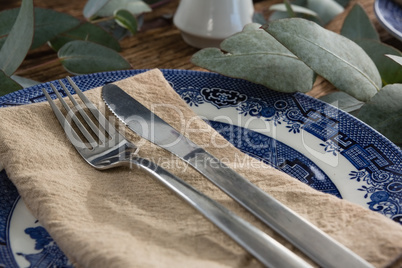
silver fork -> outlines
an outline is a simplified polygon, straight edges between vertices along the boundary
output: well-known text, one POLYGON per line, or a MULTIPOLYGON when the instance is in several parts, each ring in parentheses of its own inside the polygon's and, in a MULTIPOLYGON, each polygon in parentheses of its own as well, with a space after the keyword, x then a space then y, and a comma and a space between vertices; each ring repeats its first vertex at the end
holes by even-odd
POLYGON ((96 119, 93 121, 79 103, 75 100, 61 80, 59 82, 72 103, 74 110, 67 104, 52 83, 51 87, 67 113, 67 118, 51 98, 46 90, 42 89, 50 105, 68 137, 80 155, 93 167, 101 170, 113 168, 119 166, 135 166, 143 169, 151 174, 163 184, 173 191, 189 204, 201 213, 262 263, 269 267, 311 267, 309 264, 272 238, 246 221, 236 215, 215 201, 195 189, 174 175, 158 166, 154 163, 135 154, 136 146, 123 137, 95 106, 80 90, 75 84, 70 77, 66 77, 81 100, 96 119), (80 132, 81 138, 74 129, 69 118, 73 121, 80 132), (76 115, 77 111, 81 115, 81 119, 76 115), (91 136, 88 126, 93 131, 91 136), (101 125, 100 129, 97 124, 101 125))

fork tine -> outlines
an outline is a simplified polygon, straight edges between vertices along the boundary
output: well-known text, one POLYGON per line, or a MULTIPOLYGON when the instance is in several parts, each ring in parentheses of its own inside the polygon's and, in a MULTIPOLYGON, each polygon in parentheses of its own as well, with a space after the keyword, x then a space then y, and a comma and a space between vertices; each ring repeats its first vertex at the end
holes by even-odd
POLYGON ((67 79, 77 94, 81 99, 97 120, 104 130, 108 133, 111 138, 113 138, 116 131, 114 127, 105 117, 99 110, 82 92, 74 82, 68 75, 67 79), (115 130, 114 131, 112 135, 111 130, 115 130))
MULTIPOLYGON (((57 90, 51 83, 50 85, 61 103, 67 112, 67 113, 71 118, 84 136, 90 144, 93 147, 97 145, 97 143, 95 140, 78 118, 75 114, 75 113, 68 105, 57 90)), ((69 120, 64 120, 67 121, 69 120)))
MULTIPOLYGON (((64 130, 67 135, 68 139, 75 145, 76 143, 72 141, 74 140, 81 142, 82 144, 84 143, 68 121, 60 110, 51 98, 47 91, 43 88, 41 89, 50 105, 53 111, 64 130), (73 140, 70 135, 70 133, 73 136, 73 140)), ((53 89, 52 87, 53 91, 56 91, 53 89)))
MULTIPOLYGON (((100 129, 100 128, 97 127, 93 121, 84 110, 81 105, 77 102, 66 87, 64 83, 60 80, 59 81, 59 82, 62 87, 69 98, 70 100, 81 115, 84 120, 92 130, 94 134, 98 137, 101 142, 103 143, 107 140, 105 136, 100 129)), ((68 82, 72 85, 76 92, 78 87, 76 85, 70 78, 68 82)))

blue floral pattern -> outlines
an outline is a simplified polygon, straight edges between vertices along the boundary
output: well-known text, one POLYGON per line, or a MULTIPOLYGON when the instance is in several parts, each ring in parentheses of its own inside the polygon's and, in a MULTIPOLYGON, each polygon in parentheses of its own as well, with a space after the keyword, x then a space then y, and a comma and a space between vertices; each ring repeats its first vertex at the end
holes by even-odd
POLYGON ((317 165, 295 150, 284 144, 272 138, 254 131, 220 122, 213 121, 209 121, 212 127, 225 138, 242 151, 286 173, 290 174, 299 180, 315 189, 341 197, 339 192, 336 187, 330 179, 317 165))
POLYGON ((29 268, 44 267, 52 267, 69 268, 73 268, 72 264, 68 260, 64 254, 59 248, 51 237, 46 230, 41 226, 37 226, 39 227, 34 227, 25 229, 25 233, 29 235, 31 239, 35 240, 35 250, 41 250, 40 252, 32 254, 26 254, 19 252, 16 254, 24 257, 30 264, 29 268), (47 258, 43 258, 43 256, 50 256, 47 258))
POLYGON ((337 152, 340 152, 340 148, 337 143, 331 140, 329 140, 324 143, 320 143, 320 146, 323 146, 326 153, 332 153, 335 157, 337 154, 337 152))
MULTIPOLYGON (((278 100, 271 104, 260 98, 244 96, 240 93, 236 94, 225 89, 215 88, 211 89, 203 88, 200 92, 198 100, 199 104, 204 103, 211 103, 220 108, 234 105, 239 114, 246 116, 251 116, 260 117, 267 121, 272 121, 275 126, 282 124, 286 125, 288 132, 296 135, 300 134, 302 130, 306 131, 322 140, 320 144, 324 151, 334 156, 341 154, 349 160, 359 170, 350 172, 350 180, 367 183, 356 190, 365 192, 364 198, 368 199, 367 203, 369 208, 385 215, 399 222, 402 216, 401 204, 402 200, 402 172, 400 168, 396 173, 382 169, 390 165, 389 160, 384 154, 372 147, 362 148, 354 142, 350 140, 346 141, 342 140, 345 135, 340 132, 338 120, 331 117, 324 113, 314 109, 304 110, 296 95, 286 99, 278 100), (224 101, 218 98, 217 96, 225 96, 224 101), (208 94, 215 95, 211 98, 208 94)), ((260 155, 254 152, 252 147, 260 143, 261 136, 257 139, 248 137, 253 142, 253 146, 247 146, 243 143, 241 146, 237 146, 253 156, 260 155)), ((302 181, 303 172, 299 171, 299 173, 288 172, 302 181)), ((186 100, 186 92, 180 96, 186 100)), ((275 165, 271 160, 270 164, 275 165)), ((192 92, 196 89, 192 87, 192 92)))
POLYGON ((229 107, 236 106, 247 99, 247 96, 236 91, 217 88, 202 88, 200 92, 200 93, 205 100, 218 108, 223 107, 229 107))
POLYGON ((0 267, 15 267, 16 264, 13 258, 11 257, 12 255, 9 242, 7 233, 9 221, 9 215, 12 211, 16 202, 18 202, 18 193, 15 187, 12 183, 8 178, 4 170, 0 172, 0 267))
POLYGON ((367 172, 363 171, 351 171, 349 175, 351 176, 350 179, 352 180, 356 180, 358 182, 362 181, 366 181, 369 177, 369 174, 367 172))
MULTIPOLYGON (((45 268, 50 267, 73 268, 72 264, 68 260, 45 229, 41 226, 26 228, 25 232, 31 239, 35 240, 35 250, 41 250, 37 253, 27 253, 17 252, 16 254, 25 258, 30 263, 29 268, 45 268)), ((14 209, 14 205, 19 201, 17 189, 8 178, 4 170, 0 172, 0 267, 19 267, 14 259, 7 232, 9 228, 9 213, 14 209)))
POLYGON ((199 105, 204 103, 204 100, 199 90, 192 88, 194 87, 189 87, 187 88, 182 88, 178 90, 178 94, 183 98, 190 107, 193 106, 193 105, 198 107, 199 105))

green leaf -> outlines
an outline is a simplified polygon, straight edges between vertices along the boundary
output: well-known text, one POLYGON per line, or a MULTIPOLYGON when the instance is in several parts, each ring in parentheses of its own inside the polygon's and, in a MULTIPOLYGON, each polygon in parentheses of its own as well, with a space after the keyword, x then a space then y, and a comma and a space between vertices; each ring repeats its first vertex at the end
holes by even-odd
POLYGON ((57 12, 53 10, 37 8, 35 10, 35 34, 33 43, 31 49, 37 48, 55 37, 59 34, 73 28, 78 26, 81 23, 78 19, 70 15, 63 13, 57 12))
POLYGON ((307 20, 295 18, 274 21, 262 27, 317 73, 329 81, 338 89, 345 92, 362 101, 367 101, 378 92, 382 84, 380 75, 374 63, 361 47, 352 41, 340 35, 325 29, 313 22, 307 20))
POLYGON ((9 77, 2 71, 0 69, 0 96, 3 96, 12 92, 22 89, 22 86, 9 77))
MULTIPOLYGON (((321 24, 322 22, 317 13, 312 10, 307 8, 307 0, 296 0, 292 2, 291 8, 295 11, 295 17, 302 18, 314 21, 315 22, 321 24)), ((292 18, 286 10, 286 6, 283 5, 285 4, 276 4, 278 5, 273 5, 273 10, 277 10, 272 13, 269 18, 269 21, 286 18, 292 18)))
POLYGON ((58 56, 66 70, 74 74, 85 74, 97 72, 117 70, 127 69, 131 68, 131 65, 115 51, 109 48, 87 41, 71 41, 63 46, 58 52, 58 56))
POLYGON ((308 0, 307 3, 306 8, 310 9, 317 13, 321 20, 323 25, 325 25, 329 22, 336 16, 343 12, 344 10, 343 6, 342 6, 335 1, 333 0, 308 0))
POLYGON ((257 23, 263 25, 261 24, 266 24, 267 22, 267 21, 263 13, 261 12, 254 12, 252 19, 252 22, 257 23))
POLYGON ((67 43, 71 41, 78 40, 88 41, 102 45, 110 48, 117 51, 121 50, 120 46, 117 40, 115 39, 108 33, 101 28, 97 26, 90 23, 84 23, 75 28, 61 34, 49 42, 49 44, 53 49, 57 51, 63 46, 67 43))
MULTIPOLYGON (((307 8, 301 6, 295 5, 290 5, 293 11, 293 12, 301 14, 310 15, 308 16, 318 17, 318 14, 315 12, 307 8)), ((275 4, 271 6, 270 6, 269 10, 275 11, 288 12, 286 7, 285 4, 275 4)))
POLYGON ((12 75, 11 78, 13 80, 23 87, 23 88, 30 87, 36 85, 41 84, 40 82, 33 80, 22 77, 16 75, 12 75))
POLYGON ((380 92, 373 97, 371 101, 365 104, 361 109, 357 117, 374 128, 396 144, 402 144, 402 136, 401 132, 402 120, 402 84, 386 85, 380 92))
POLYGON ((123 9, 127 10, 133 14, 139 14, 152 11, 151 10, 151 9, 147 4, 140 0, 110 0, 99 10, 93 15, 104 17, 112 17, 116 9, 117 10, 123 9))
MULTIPOLYGON (((321 25, 324 25, 331 21, 333 18, 344 11, 344 8, 334 0, 296 0, 292 2, 292 10, 296 13, 296 17, 308 19, 313 21, 321 25)), ((292 18, 286 11, 286 7, 283 3, 278 5, 280 6, 274 5, 275 12, 270 15, 270 21, 285 18, 292 18), (284 7, 280 7, 281 4, 284 7)))
POLYGON ((377 32, 375 28, 370 19, 360 4, 355 4, 345 19, 341 31, 341 35, 342 35, 352 40, 367 39, 380 40, 377 32))
POLYGON ((0 12, 0 49, 2 47, 16 20, 19 12, 19 8, 13 8, 15 9, 10 9, 0 12))
POLYGON ((88 0, 85 6, 84 7, 83 13, 85 18, 89 19, 95 15, 100 9, 106 5, 109 0, 88 0))
POLYGON ((346 112, 351 113, 360 109, 364 103, 354 98, 348 94, 344 92, 335 92, 324 96, 320 98, 319 99, 332 105, 346 112))
POLYGON ((138 27, 136 18, 130 12, 126 10, 117 10, 114 15, 115 21, 122 27, 127 29, 133 34, 135 34, 137 31, 137 27, 138 27))
POLYGON ((245 27, 243 31, 228 38, 221 43, 221 48, 224 52, 216 48, 209 48, 203 49, 193 55, 191 61, 196 65, 227 76, 245 79, 268 87, 274 90, 285 92, 293 92, 297 91, 306 92, 311 89, 315 79, 315 75, 313 71, 288 50, 284 47, 271 36, 264 31, 256 24, 250 24, 245 27))
POLYGON ((397 56, 388 54, 384 55, 396 62, 400 65, 402 65, 402 58, 401 56, 397 56))
POLYGON ((336 0, 337 3, 344 7, 345 7, 349 4, 350 0, 336 0))
POLYGON ((24 59, 31 45, 33 37, 34 31, 34 17, 33 0, 23 0, 16 22, 13 26, 11 31, 2 47, 0 51, 0 68, 4 73, 5 75, 9 76, 15 72, 20 65, 24 59))
MULTIPOLYGON (((100 27, 109 34, 115 39, 117 40, 121 40, 131 34, 128 30, 118 25, 116 21, 113 19, 108 19, 110 20, 106 20, 98 22, 97 25, 98 26, 100 27)), ((137 18, 137 19, 141 18, 141 16, 137 18)))
POLYGON ((288 0, 284 0, 284 2, 285 8, 287 12, 291 17, 295 17, 295 14, 293 10, 291 5, 288 0))
MULTIPOLYGON (((34 11, 35 22, 34 29, 34 38, 32 43, 30 49, 34 49, 42 45, 59 34, 66 31, 79 25, 80 21, 76 18, 67 14, 54 11, 49 9, 35 8, 34 11)), ((12 28, 12 23, 15 22, 18 14, 19 8, 4 11, 0 13, 0 47, 5 40, 12 28)))
POLYGON ((402 56, 402 53, 398 50, 394 48, 379 41, 373 40, 361 39, 363 40, 357 40, 356 43, 363 48, 368 55, 369 55, 376 65, 378 69, 382 79, 383 85, 391 84, 396 83, 402 83, 402 67, 397 63, 388 57, 385 56, 385 54, 392 54, 396 56, 402 56))
MULTIPOLYGON (((280 19, 291 18, 287 12, 278 11, 274 11, 270 16, 268 21, 272 21, 280 19)), ((321 25, 322 23, 321 19, 317 16, 312 16, 305 14, 295 12, 297 18, 301 18, 313 21, 314 22, 321 25)), ((267 23, 262 23, 265 24, 267 23)))
POLYGON ((365 52, 369 55, 376 65, 377 69, 378 69, 382 79, 383 85, 402 82, 402 70, 399 65, 394 62, 390 59, 384 56, 384 54, 392 54, 400 56, 402 55, 399 51, 392 47, 380 42, 380 39, 378 34, 370 19, 362 7, 358 4, 354 5, 344 22, 341 32, 342 35, 354 41, 365 50, 365 52))
POLYGON ((273 21, 275 20, 287 18, 290 18, 289 14, 287 12, 283 11, 274 11, 269 17, 269 21, 273 21))

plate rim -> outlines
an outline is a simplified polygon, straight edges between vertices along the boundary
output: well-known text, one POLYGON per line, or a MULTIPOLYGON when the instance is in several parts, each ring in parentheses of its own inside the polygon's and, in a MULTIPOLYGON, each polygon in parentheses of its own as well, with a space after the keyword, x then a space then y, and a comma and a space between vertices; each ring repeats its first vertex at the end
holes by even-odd
MULTIPOLYGON (((380 7, 380 2, 388 2, 391 0, 376 0, 374 4, 374 12, 380 24, 391 34, 400 41, 402 42, 402 32, 397 29, 391 24, 387 21, 383 14, 382 10, 380 7)), ((402 15, 402 6, 400 9, 402 15)), ((398 8, 398 4, 396 3, 395 4, 398 8)))

